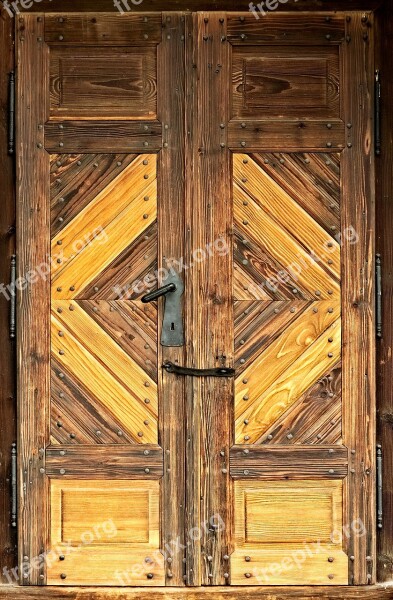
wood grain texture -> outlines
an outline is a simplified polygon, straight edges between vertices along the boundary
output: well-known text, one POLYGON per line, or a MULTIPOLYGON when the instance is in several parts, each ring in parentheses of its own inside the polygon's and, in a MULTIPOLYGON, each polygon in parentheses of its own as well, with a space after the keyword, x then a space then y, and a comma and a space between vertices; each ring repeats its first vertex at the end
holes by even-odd
MULTIPOLYGON (((17 562, 17 532, 11 525, 11 490, 10 486, 11 474, 11 445, 17 441, 16 420, 15 357, 15 350, 14 343, 9 340, 9 302, 6 296, 2 295, 0 302, 0 333, 3 339, 2 364, 0 375, 0 452, 1 459, 0 468, 0 500, 0 563, 8 569, 13 568, 17 562)), ((7 284, 10 278, 10 265, 11 255, 15 254, 15 173, 13 157, 7 154, 8 144, 8 123, 5 117, 8 111, 8 93, 9 73, 14 70, 15 59, 13 50, 14 38, 14 29, 12 20, 7 17, 5 10, 0 2, 0 51, 2 58, 0 69, 0 114, 5 115, 0 121, 0 171, 2 175, 2 194, 3 200, 0 221, 0 280, 7 284)), ((6 577, 6 571, 2 570, 0 577, 0 583, 9 583, 6 577)))
POLYGON ((348 583, 347 557, 342 548, 342 539, 333 532, 341 531, 343 524, 342 517, 343 487, 341 481, 314 481, 304 480, 293 482, 277 481, 273 482, 239 481, 235 482, 235 551, 231 558, 232 580, 236 585, 259 585, 263 582, 280 584, 281 582, 311 584, 321 581, 331 585, 332 581, 343 584, 348 583), (301 567, 292 563, 294 555, 302 550, 303 556, 301 567), (317 543, 318 553, 314 550, 317 543))
MULTIPOLYGON (((229 248, 229 254, 211 257, 195 266, 186 281, 187 294, 186 299, 190 304, 187 321, 187 366, 202 368, 231 366, 233 361, 232 279, 230 265, 232 250, 229 233, 232 221, 232 208, 230 202, 230 154, 226 146, 226 130, 219 127, 229 119, 229 97, 222 91, 229 81, 229 45, 220 39, 226 35, 225 14, 216 13, 207 15, 200 13, 194 17, 194 42, 197 52, 192 64, 192 57, 187 65, 198 64, 197 78, 199 82, 193 96, 192 139, 192 155, 188 168, 193 169, 194 176, 187 197, 190 232, 187 260, 193 250, 203 248, 221 238, 229 248)), ((193 553, 203 549, 202 556, 187 564, 187 580, 189 585, 217 585, 225 583, 228 564, 224 557, 230 553, 232 513, 231 482, 227 466, 229 446, 232 440, 232 381, 209 378, 201 382, 194 379, 188 385, 188 432, 191 442, 187 447, 188 467, 191 471, 188 492, 188 504, 194 522, 191 527, 200 527, 204 523, 209 523, 214 516, 219 514, 226 527, 202 527, 202 537, 193 546, 193 553)))
POLYGON ((160 479, 163 474, 163 450, 158 446, 145 446, 145 448, 124 446, 113 446, 107 445, 98 447, 94 446, 85 446, 82 450, 77 447, 62 446, 50 447, 46 450, 46 474, 52 478, 90 481, 94 479, 99 480, 160 479), (59 472, 64 469, 65 473, 59 472))
POLYGON ((345 126, 342 121, 330 119, 323 121, 307 119, 299 120, 284 118, 283 119, 261 120, 249 119, 245 121, 232 119, 228 125, 228 142, 230 149, 236 152, 246 151, 261 152, 282 152, 283 148, 291 152, 324 152, 329 147, 337 151, 341 150, 344 146, 345 140, 345 126), (331 128, 327 130, 327 123, 332 124, 331 128), (244 122, 246 126, 242 126, 244 122))
POLYGON ((340 81, 339 64, 339 50, 338 46, 328 47, 293 46, 279 48, 265 45, 261 47, 248 45, 244 47, 234 47, 232 58, 232 117, 237 119, 246 118, 256 119, 296 117, 306 119, 317 117, 323 119, 340 118, 340 109, 339 86, 340 81))
POLYGON ((145 46, 149 44, 156 45, 161 42, 161 19, 159 14, 149 15, 117 14, 97 17, 94 10, 91 15, 81 15, 76 13, 63 18, 53 14, 45 16, 45 41, 50 44, 64 45, 69 44, 101 46, 124 46, 141 45, 145 46))
POLYGON ((266 11, 266 15, 257 20, 253 14, 238 13, 228 15, 228 39, 231 44, 241 45, 250 44, 291 44, 295 46, 304 44, 304 39, 299 32, 306 36, 308 45, 329 46, 343 41, 345 32, 345 20, 342 14, 330 15, 330 19, 326 20, 324 15, 301 15, 283 14, 266 11), (260 26, 263 19, 263 27, 260 26), (326 35, 330 36, 328 41, 326 35))
POLYGON ((63 118, 114 119, 118 118, 137 119, 157 119, 157 47, 109 49, 101 46, 92 48, 82 46, 80 47, 52 47, 50 55, 50 116, 56 118, 63 118))
POLYGON ((352 128, 348 129, 347 140, 352 146, 345 150, 342 157, 343 205, 342 227, 344 232, 351 227, 357 232, 358 242, 344 244, 342 254, 344 278, 342 283, 343 305, 343 442, 352 452, 352 467, 355 471, 349 478, 347 493, 346 519, 351 523, 360 518, 367 532, 365 536, 353 536, 349 541, 348 553, 356 558, 350 565, 350 583, 373 583, 375 579, 375 408, 375 334, 374 311, 374 261, 375 231, 373 138, 371 110, 373 99, 373 39, 372 16, 365 23, 360 13, 352 16, 347 26, 347 33, 352 39, 344 54, 344 105, 345 121, 352 124, 352 128))
POLYGON ((48 568, 48 580, 51 585, 63 585, 66 580, 72 585, 82 585, 88 582, 92 585, 164 585, 164 573, 162 557, 159 551, 160 536, 159 515, 159 482, 142 480, 132 482, 111 480, 102 481, 92 480, 88 482, 76 479, 71 481, 52 479, 50 483, 51 499, 51 547, 57 548, 48 568), (109 552, 113 560, 108 561, 109 552), (72 551, 67 551, 70 544, 72 551))
MULTIPOLYGON (((18 446, 19 476, 19 564, 23 563, 24 557, 38 557, 48 545, 48 494, 46 478, 40 470, 45 464, 44 449, 49 439, 49 386, 50 378, 48 357, 50 352, 49 338, 50 334, 50 283, 45 277, 20 292, 17 302, 18 419, 19 423, 18 446), (42 315, 38 322, 37 315, 42 315)), ((17 226, 18 275, 22 276, 42 264, 46 264, 50 246, 49 229, 50 220, 49 207, 49 157, 43 148, 43 130, 38 127, 46 121, 48 113, 46 91, 40 82, 45 81, 48 73, 48 48, 36 39, 44 36, 44 25, 35 16, 27 15, 18 23, 17 34, 18 43, 17 47, 18 65, 17 92, 21 106, 30 108, 19 111, 17 121, 17 201, 18 205, 17 226), (30 65, 35 64, 34 72, 30 65)), ((44 568, 42 562, 40 568, 28 570, 22 577, 22 583, 40 585, 46 582, 44 568)))
POLYGON ((45 126, 45 147, 48 152, 55 153, 121 153, 133 153, 158 152, 162 145, 161 124, 154 121, 110 121, 102 120, 82 121, 72 120, 56 121, 52 120, 47 122, 45 126))
MULTIPOLYGON (((159 266, 167 270, 172 257, 179 261, 185 254, 185 141, 186 137, 185 120, 186 107, 185 102, 186 73, 185 66, 186 56, 185 39, 187 26, 184 14, 168 14, 164 12, 162 16, 162 43, 159 48, 159 66, 158 89, 159 117, 164 125, 165 138, 164 147, 159 157, 159 170, 158 191, 160 200, 158 208, 159 234, 158 238, 159 266)), ((160 368, 158 378, 158 390, 160 401, 160 442, 164 450, 164 474, 161 484, 161 548, 177 548, 167 553, 166 560, 165 579, 167 587, 184 586, 186 533, 185 520, 185 493, 186 467, 185 458, 186 430, 184 378, 177 378, 160 368), (182 546, 175 545, 178 541, 182 546)), ((167 361, 185 364, 185 347, 169 348, 159 345, 158 363, 159 367, 167 361)), ((163 323, 164 307, 162 299, 159 303, 159 323, 163 323)))
POLYGON ((313 447, 300 445, 289 448, 285 446, 254 446, 250 447, 232 446, 230 453, 231 476, 237 479, 283 479, 287 480, 302 479, 342 479, 348 476, 348 450, 343 446, 330 447, 324 446, 313 447))
POLYGON ((391 477, 393 470, 392 460, 393 454, 392 420, 393 405, 390 381, 392 380, 392 325, 390 317, 393 311, 392 302, 392 258, 393 254, 391 230, 393 219, 392 204, 389 200, 392 196, 392 179, 390 175, 390 166, 393 160, 393 115, 389 108, 389 99, 393 92, 393 80, 388 74, 392 72, 393 2, 388 0, 380 11, 376 12, 376 68, 382 69, 384 80, 382 91, 382 154, 376 161, 376 178, 377 252, 382 253, 383 287, 383 338, 377 343, 377 390, 378 424, 377 442, 382 444, 384 456, 383 461, 383 473, 384 489, 383 494, 384 526, 378 535, 378 573, 377 580, 383 582, 391 581, 393 577, 393 532, 389 524, 393 518, 393 483, 391 477))

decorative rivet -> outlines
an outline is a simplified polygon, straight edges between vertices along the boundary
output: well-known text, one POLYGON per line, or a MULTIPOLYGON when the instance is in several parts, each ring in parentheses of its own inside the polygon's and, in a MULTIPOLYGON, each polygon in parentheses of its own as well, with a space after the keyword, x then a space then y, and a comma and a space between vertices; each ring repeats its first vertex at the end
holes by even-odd
POLYGON ((243 40, 247 39, 246 38, 246 35, 245 34, 241 34, 240 38, 243 40))
POLYGON ((244 141, 242 141, 241 144, 242 147, 245 147, 246 146, 246 142, 244 141))
POLYGON ((331 142, 327 142, 326 145, 329 149, 330 148, 332 147, 332 143, 331 142))
POLYGON ((334 558, 333 557, 329 557, 328 560, 328 562, 333 563, 334 562, 334 558))
POLYGON ((355 556, 351 555, 353 556, 350 556, 350 559, 352 562, 355 561, 355 556))
POLYGON ((58 220, 59 224, 60 223, 64 222, 64 218, 63 217, 59 217, 58 220))
POLYGON ((328 577, 330 580, 334 579, 334 575, 333 574, 329 574, 328 577))
POLYGON ((289 440, 293 439, 293 434, 288 434, 287 437, 288 441, 289 440))
POLYGON ((243 471, 244 475, 248 476, 250 472, 248 471, 250 470, 245 470, 243 471))
POLYGON ((249 400, 249 396, 247 395, 243 397, 243 400, 248 401, 249 400))
POLYGON ((249 424, 249 420, 247 419, 245 419, 244 422, 245 425, 248 425, 249 424))
POLYGON ((75 439, 76 438, 76 434, 74 433, 70 433, 70 437, 71 439, 75 439))
POLYGON ((66 579, 67 575, 64 573, 63 572, 60 576, 62 580, 63 578, 63 580, 66 579))
POLYGON ((251 573, 245 573, 245 577, 247 578, 251 578, 252 577, 251 573))
POLYGON ((45 469, 44 468, 40 468, 40 472, 41 474, 45 474, 45 469))
POLYGON ((220 147, 223 148, 227 147, 226 146, 226 144, 222 142, 221 144, 220 142, 220 147))
POLYGON ((65 376, 64 373, 60 372, 58 375, 60 379, 64 379, 65 376))
POLYGON ((246 225, 250 224, 249 223, 247 220, 243 220, 243 224, 246 225))
POLYGON ((334 309, 333 308, 329 308, 328 310, 328 314, 329 312, 330 314, 334 312, 334 309))
POLYGON ((329 472, 329 474, 333 475, 335 472, 333 469, 330 469, 329 472))
POLYGON ((270 442, 273 438, 273 434, 272 436, 271 434, 267 436, 267 438, 270 442))
POLYGON ((61 35, 58 37, 59 41, 63 41, 64 40, 64 36, 61 35))
POLYGON ((250 436, 244 436, 244 440, 247 441, 249 441, 250 440, 250 436))
POLYGON ((148 214, 144 214, 143 217, 144 220, 147 220, 149 216, 148 214))
POLYGON ((328 353, 328 357, 331 358, 333 358, 333 353, 328 353))
POLYGON ((59 144, 59 147, 63 147, 64 145, 63 141, 62 143, 61 141, 59 144))
POLYGON ((67 472, 66 471, 65 469, 60 469, 60 474, 63 475, 67 472))
POLYGON ((330 40, 331 39, 331 35, 330 34, 326 34, 326 36, 325 36, 327 40, 330 40))
POLYGON ((77 162, 78 167, 79 166, 83 165, 82 164, 82 163, 79 159, 77 162))
POLYGON ((147 475, 148 474, 150 473, 150 469, 149 468, 145 468, 144 471, 147 475))
POLYGON ((148 579, 153 579, 154 575, 152 573, 148 573, 147 576, 148 579))
POLYGON ((59 558, 60 561, 64 561, 65 560, 65 556, 64 555, 60 555, 59 558))
POLYGON ((69 291, 73 291, 71 292, 75 291, 75 286, 71 286, 69 289, 71 290, 69 291))
POLYGON ((222 473, 225 474, 229 473, 228 472, 228 471, 225 467, 223 470, 222 468, 222 473))
POLYGON ((332 124, 330 123, 329 123, 326 125, 328 129, 331 129, 332 128, 332 124))
POLYGON ((64 332, 63 331, 59 331, 58 333, 59 337, 64 337, 64 332))
POLYGON ((150 399, 147 398, 143 401, 147 404, 151 403, 150 402, 150 399))
POLYGON ((148 456, 150 453, 150 451, 148 450, 144 450, 143 454, 146 456, 148 456))
POLYGON ((143 437, 143 432, 138 432, 138 437, 143 437))

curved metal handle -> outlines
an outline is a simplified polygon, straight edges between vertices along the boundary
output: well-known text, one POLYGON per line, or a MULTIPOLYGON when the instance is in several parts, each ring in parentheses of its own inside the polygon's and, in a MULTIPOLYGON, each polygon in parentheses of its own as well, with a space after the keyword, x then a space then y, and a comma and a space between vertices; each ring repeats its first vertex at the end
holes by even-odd
POLYGON ((175 292, 177 288, 175 284, 171 283, 150 293, 146 295, 141 298, 142 303, 149 303, 169 293, 174 292, 175 292))
POLYGON ((166 362, 162 367, 164 369, 169 373, 172 373, 178 375, 198 377, 235 377, 235 369, 225 367, 213 369, 199 369, 183 367, 178 366, 170 362, 166 362))

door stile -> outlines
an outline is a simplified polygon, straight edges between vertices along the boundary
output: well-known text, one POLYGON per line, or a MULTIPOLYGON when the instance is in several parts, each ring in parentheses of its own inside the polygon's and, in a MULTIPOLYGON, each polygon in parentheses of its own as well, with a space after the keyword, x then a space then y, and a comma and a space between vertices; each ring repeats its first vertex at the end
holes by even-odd
POLYGON ((373 104, 373 23, 371 14, 352 13, 346 17, 346 36, 349 41, 344 50, 344 79, 346 86, 344 93, 344 117, 346 125, 346 147, 342 154, 342 188, 343 202, 342 233, 353 229, 358 239, 357 243, 343 243, 343 307, 343 395, 345 399, 343 407, 343 441, 349 450, 350 464, 346 494, 347 508, 345 516, 352 532, 348 547, 350 583, 359 585, 375 583, 376 556, 375 535, 375 351, 374 300, 375 209, 372 108, 373 104), (360 536, 356 534, 356 523, 362 528, 360 536))
MULTIPOLYGON (((184 36, 185 27, 184 16, 180 13, 163 13, 162 18, 163 37, 159 53, 158 84, 160 113, 159 118, 163 126, 163 148, 160 153, 159 172, 159 212, 158 216, 159 232, 159 267, 166 272, 169 267, 169 259, 173 258, 178 262, 184 255, 184 203, 185 185, 184 172, 185 108, 184 99, 185 77, 185 45, 184 36)), ((185 496, 185 429, 184 378, 176 378, 160 367, 167 361, 184 365, 185 355, 185 347, 171 348, 160 346, 158 359, 159 377, 160 419, 161 426, 160 443, 164 451, 164 473, 161 492, 161 509, 162 547, 166 565, 166 585, 171 586, 183 586, 185 537, 184 511, 185 496)), ((161 299, 159 313, 159 339, 164 315, 163 313, 164 301, 161 299)), ((184 278, 184 274, 180 272, 180 277, 184 278)))
MULTIPOLYGON (((190 230, 189 253, 200 252, 201 260, 195 260, 188 276, 188 335, 187 366, 202 368, 233 367, 233 319, 227 318, 232 314, 231 239, 230 233, 232 220, 230 170, 231 156, 227 146, 227 124, 229 120, 229 96, 224 92, 229 81, 229 46, 226 40, 226 15, 218 13, 199 13, 194 16, 194 43, 197 50, 196 61, 198 87, 194 94, 192 159, 193 191, 189 186, 187 199, 190 230)), ((187 511, 192 513, 192 526, 200 528, 200 538, 193 549, 193 557, 188 564, 188 585, 223 585, 229 582, 229 562, 232 514, 232 487, 229 471, 229 448, 232 442, 233 404, 233 381, 229 379, 204 378, 190 381, 188 385, 188 422, 187 469, 190 477, 187 486, 187 511), (200 565, 195 557, 200 545, 200 565)))
POLYGON ((49 439, 50 365, 48 359, 50 352, 50 280, 48 264, 50 253, 49 174, 49 156, 44 147, 44 125, 48 118, 47 91, 49 51, 44 39, 44 19, 31 15, 25 15, 17 19, 17 55, 18 59, 17 86, 18 101, 25 109, 18 110, 17 133, 17 230, 18 278, 36 274, 40 266, 42 277, 35 278, 28 287, 22 286, 18 294, 17 315, 17 385, 18 393, 19 529, 19 561, 22 585, 43 585, 46 581, 44 561, 39 558, 46 551, 48 540, 48 483, 45 474, 45 449, 49 439), (34 321, 39 322, 39 327, 30 326, 34 321))

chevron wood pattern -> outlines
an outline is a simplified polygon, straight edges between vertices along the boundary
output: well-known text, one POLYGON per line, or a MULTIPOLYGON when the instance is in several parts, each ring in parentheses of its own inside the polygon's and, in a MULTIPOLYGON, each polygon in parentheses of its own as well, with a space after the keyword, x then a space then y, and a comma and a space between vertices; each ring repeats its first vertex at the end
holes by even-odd
POLYGON ((54 155, 51 162, 52 218, 52 339, 51 440, 53 444, 141 444, 158 443, 157 361, 157 305, 144 306, 138 301, 131 300, 146 291, 146 286, 140 285, 136 293, 133 284, 154 272, 157 264, 157 200, 156 157, 152 155, 54 155))
POLYGON ((338 156, 334 154, 269 154, 234 155, 234 296, 236 381, 235 386, 235 441, 239 444, 341 444, 341 369, 340 244, 338 240, 340 207, 340 169, 338 156))
MULTIPOLYGON (((67 222, 63 221, 64 216, 57 217, 57 223, 67 223, 59 230, 55 229, 52 239, 52 294, 54 298, 75 298, 90 297, 92 283, 103 277, 102 273, 109 269, 113 277, 113 288, 118 285, 113 269, 124 267, 124 260, 137 256, 137 265, 134 274, 131 269, 128 275, 130 283, 148 267, 149 257, 143 261, 147 267, 141 270, 139 255, 147 250, 144 238, 151 237, 153 232, 145 231, 156 222, 157 211, 156 155, 141 155, 119 167, 120 172, 115 176, 107 176, 104 184, 97 185, 97 195, 87 197, 84 190, 76 194, 81 203, 77 211, 78 199, 73 200, 73 211, 67 222)), ((155 262, 155 254, 150 247, 150 264, 155 262)), ((112 293, 112 298, 117 296, 112 293)))
MULTIPOLYGON (((279 164, 287 179, 285 188, 278 176, 273 177, 261 164, 271 166, 271 160, 260 155, 256 158, 236 153, 234 157, 234 227, 235 249, 235 299, 241 300, 270 298, 276 300, 303 298, 307 299, 338 298, 340 294, 340 245, 335 236, 337 228, 334 210, 337 206, 336 195, 332 196, 331 205, 333 229, 328 233, 318 222, 327 218, 325 204, 316 200, 322 195, 317 186, 311 187, 311 191, 303 190, 303 200, 300 204, 297 200, 301 193, 302 180, 298 183, 297 193, 289 194, 292 189, 293 174, 290 166, 297 160, 291 158, 288 167, 277 159, 274 165, 279 164), (305 210, 309 197, 314 199, 314 208, 312 212, 305 210), (317 222, 313 216, 320 205, 320 216, 317 222)), ((334 180, 329 178, 330 185, 334 186, 334 180)), ((309 179, 317 179, 310 172, 309 179)), ((336 180, 336 194, 340 191, 336 180)), ((318 162, 313 158, 313 166, 318 162)))

